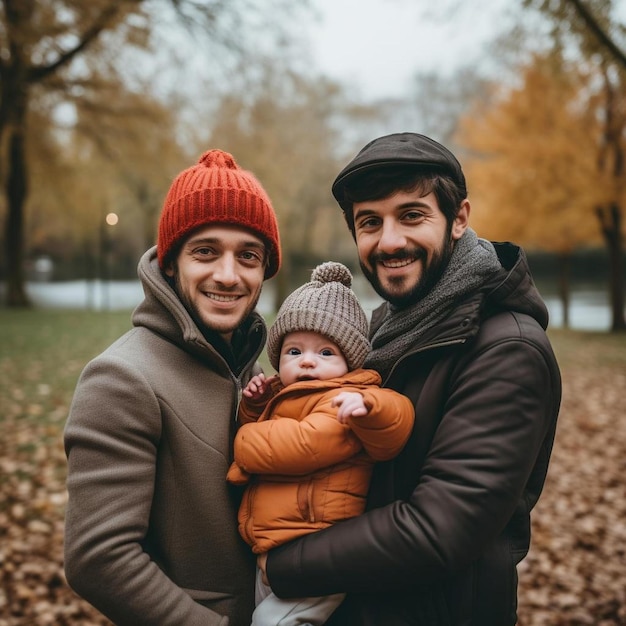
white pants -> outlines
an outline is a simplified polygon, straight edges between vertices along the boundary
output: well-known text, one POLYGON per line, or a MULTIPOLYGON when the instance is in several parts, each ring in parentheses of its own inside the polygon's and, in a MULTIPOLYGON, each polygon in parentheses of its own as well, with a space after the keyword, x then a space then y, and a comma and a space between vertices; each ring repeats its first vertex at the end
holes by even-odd
POLYGON ((255 594, 256 608, 253 614, 251 626, 322 626, 328 619, 345 598, 345 594, 336 594, 327 596, 283 599, 279 598, 272 592, 271 588, 263 583, 261 570, 257 570, 255 594))

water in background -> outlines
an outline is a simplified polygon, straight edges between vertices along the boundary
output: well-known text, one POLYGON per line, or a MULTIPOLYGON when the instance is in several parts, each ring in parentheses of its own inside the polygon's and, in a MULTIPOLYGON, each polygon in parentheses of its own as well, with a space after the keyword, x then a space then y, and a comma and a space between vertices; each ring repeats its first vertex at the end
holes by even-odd
MULTIPOLYGON (((584 289, 572 292, 569 313, 569 327, 573 329, 586 330, 597 330, 608 331, 611 326, 611 310, 607 295, 604 291, 584 289)), ((561 301, 555 296, 543 296, 550 314, 550 327, 562 328, 563 310, 561 301)))
MULTIPOLYGON (((122 310, 134 308, 143 298, 143 292, 139 281, 94 281, 79 280, 64 282, 27 282, 27 292, 35 306, 47 308, 79 308, 97 310, 122 310)), ((610 327, 611 317, 608 296, 604 290, 590 286, 574 287, 571 295, 570 316, 570 327, 574 329, 607 331, 610 327)), ((361 276, 355 276, 354 288, 368 316, 381 301, 361 276)), ((549 294, 542 294, 550 312, 551 327, 562 327, 562 306, 557 296, 549 294)), ((273 291, 271 281, 264 286, 258 308, 262 314, 273 313, 273 291)))

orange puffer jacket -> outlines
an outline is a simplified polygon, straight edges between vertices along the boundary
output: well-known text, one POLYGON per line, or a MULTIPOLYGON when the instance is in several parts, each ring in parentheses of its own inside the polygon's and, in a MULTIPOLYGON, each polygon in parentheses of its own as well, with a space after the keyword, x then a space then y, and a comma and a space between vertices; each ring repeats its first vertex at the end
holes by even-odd
MULTIPOLYGON (((360 369, 335 379, 300 381, 280 390, 267 404, 257 421, 242 424, 235 439, 233 463, 226 478, 232 483, 241 483, 252 475, 239 510, 239 532, 255 553, 265 552, 287 541, 363 513, 373 462, 392 459, 402 450, 412 430, 415 415, 412 403, 404 396, 392 390, 380 387, 381 377, 373 370, 360 369), (332 406, 332 398, 343 391, 359 391, 369 411, 366 417, 350 418, 348 426, 336 420, 337 408, 332 406)), ((240 423, 255 420, 254 405, 243 401, 240 410, 240 423)))

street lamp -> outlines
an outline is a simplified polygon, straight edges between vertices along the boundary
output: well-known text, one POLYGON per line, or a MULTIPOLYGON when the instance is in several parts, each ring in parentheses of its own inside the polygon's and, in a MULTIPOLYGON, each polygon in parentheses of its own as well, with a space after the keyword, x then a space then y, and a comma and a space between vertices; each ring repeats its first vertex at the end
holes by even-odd
MULTIPOLYGON (((103 292, 103 310, 110 310, 109 290, 110 286, 111 245, 112 241, 107 228, 103 224, 102 231, 103 265, 103 280, 102 284, 103 292)), ((107 226, 114 227, 119 222, 119 218, 117 214, 113 212, 109 212, 105 217, 104 221, 107 226)))

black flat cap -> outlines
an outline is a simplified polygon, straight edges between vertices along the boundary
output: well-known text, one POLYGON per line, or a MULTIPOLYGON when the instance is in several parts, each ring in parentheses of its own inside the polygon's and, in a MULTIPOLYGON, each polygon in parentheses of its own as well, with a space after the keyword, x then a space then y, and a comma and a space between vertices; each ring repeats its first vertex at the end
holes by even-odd
POLYGON ((408 132, 391 134, 375 139, 367 144, 339 174, 332 185, 332 194, 341 205, 343 198, 343 187, 349 179, 356 175, 373 169, 395 165, 412 165, 436 168, 440 169, 452 177, 456 184, 464 190, 466 189, 466 181, 460 164, 454 155, 443 145, 424 135, 408 132))

